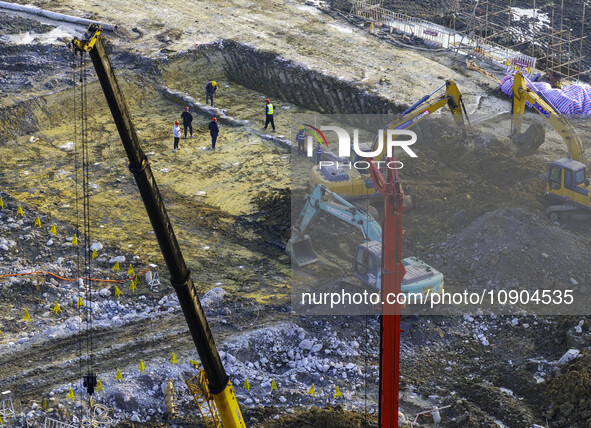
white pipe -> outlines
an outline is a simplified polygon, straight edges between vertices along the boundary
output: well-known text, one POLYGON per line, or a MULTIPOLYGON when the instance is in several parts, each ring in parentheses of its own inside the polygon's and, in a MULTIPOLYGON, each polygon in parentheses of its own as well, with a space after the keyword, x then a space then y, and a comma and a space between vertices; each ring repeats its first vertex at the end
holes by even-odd
POLYGON ((86 19, 44 10, 33 6, 28 6, 15 4, 3 1, 0 1, 0 8, 41 16, 52 20, 63 21, 84 26, 87 26, 92 23, 96 23, 101 25, 102 29, 107 31, 116 32, 117 28, 115 25, 108 24, 86 19))

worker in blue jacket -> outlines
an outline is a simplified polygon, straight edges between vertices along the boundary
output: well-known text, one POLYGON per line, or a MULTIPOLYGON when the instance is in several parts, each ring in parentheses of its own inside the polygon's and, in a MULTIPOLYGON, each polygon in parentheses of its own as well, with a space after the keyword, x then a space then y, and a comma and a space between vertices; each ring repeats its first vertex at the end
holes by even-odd
POLYGON ((304 128, 304 126, 300 125, 296 136, 296 140, 298 147, 298 155, 304 154, 305 155, 306 153, 305 148, 306 132, 304 128))
POLYGON ((319 165, 322 158, 323 150, 323 149, 320 143, 319 142, 316 146, 315 153, 316 160, 316 164, 319 165))
POLYGON ((219 132, 219 127, 217 123, 217 118, 213 117, 211 122, 209 123, 209 127, 210 133, 212 140, 212 150, 215 150, 215 147, 217 139, 219 132))
POLYGON ((213 108, 214 96, 214 95, 217 89, 217 85, 216 81, 211 81, 207 83, 205 88, 206 92, 206 99, 205 104, 207 105, 209 99, 211 99, 211 105, 213 108))
POLYGON ((187 129, 189 129, 191 139, 193 136, 193 130, 192 125, 193 117, 189 111, 189 107, 187 106, 186 106, 184 111, 181 115, 182 120, 183 118, 184 136, 185 140, 187 137, 187 129))

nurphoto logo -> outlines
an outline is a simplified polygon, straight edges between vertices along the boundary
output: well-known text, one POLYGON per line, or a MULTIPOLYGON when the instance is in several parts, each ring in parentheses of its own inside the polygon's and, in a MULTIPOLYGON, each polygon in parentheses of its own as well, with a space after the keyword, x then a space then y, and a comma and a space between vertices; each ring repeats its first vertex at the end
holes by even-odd
MULTIPOLYGON (((353 138, 351 138, 350 132, 342 127, 338 126, 321 126, 318 128, 308 124, 303 124, 307 129, 307 140, 306 155, 313 158, 315 154, 314 145, 314 141, 316 141, 316 146, 322 148, 324 145, 328 150, 329 146, 328 141, 324 133, 327 131, 331 131, 335 133, 338 139, 338 158, 351 159, 351 155, 353 150, 356 159, 369 158, 382 158, 384 154, 389 158, 393 155, 394 147, 401 147, 410 157, 417 158, 416 153, 409 147, 418 141, 415 131, 400 129, 395 129, 379 130, 373 143, 369 149, 364 150, 359 141, 359 129, 355 128, 352 130, 353 138), (409 137, 405 139, 396 139, 401 136, 409 137)), ((323 160, 319 162, 319 167, 335 166, 339 168, 346 167, 360 169, 366 169, 370 166, 367 161, 345 162, 323 160)), ((399 169, 403 166, 402 162, 396 161, 384 163, 386 167, 392 169, 399 169)))

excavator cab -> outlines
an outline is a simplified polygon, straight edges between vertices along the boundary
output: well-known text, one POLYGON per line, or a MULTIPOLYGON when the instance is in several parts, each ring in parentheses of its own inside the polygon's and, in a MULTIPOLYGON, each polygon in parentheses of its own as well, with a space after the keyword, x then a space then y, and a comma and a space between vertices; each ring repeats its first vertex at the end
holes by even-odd
POLYGON ((377 241, 368 241, 358 246, 355 253, 353 265, 353 275, 364 283, 369 285, 374 288, 380 289, 381 285, 377 282, 380 276, 382 247, 381 242, 377 241))
MULTIPOLYGON (((425 295, 431 293, 441 293, 444 285, 443 274, 415 257, 409 257, 402 260, 406 272, 401 283, 401 291, 404 293, 425 295)), ((369 241, 359 245, 356 249, 353 265, 353 275, 365 284, 380 291, 381 288, 381 266, 382 246, 380 241, 369 241)))
POLYGON ((583 163, 567 158, 563 158, 549 164, 547 168, 547 175, 546 179, 547 185, 546 198, 558 200, 562 202, 573 202, 583 205, 587 205, 589 200, 589 187, 590 183, 587 177, 586 167, 583 163))

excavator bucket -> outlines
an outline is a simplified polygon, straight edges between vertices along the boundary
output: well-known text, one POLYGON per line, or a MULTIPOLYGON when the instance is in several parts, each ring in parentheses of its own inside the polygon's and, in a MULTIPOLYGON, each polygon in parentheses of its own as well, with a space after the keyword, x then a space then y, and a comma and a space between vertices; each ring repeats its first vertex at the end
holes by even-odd
POLYGON ((287 245, 287 249, 291 256, 292 263, 294 263, 299 267, 314 263, 318 260, 318 255, 313 248, 310 236, 306 235, 301 239, 293 241, 290 240, 287 245))
POLYGON ((542 145, 545 139, 545 131, 543 125, 538 123, 534 123, 523 133, 516 136, 512 137, 513 148, 517 157, 530 155, 536 152, 538 148, 542 145))

